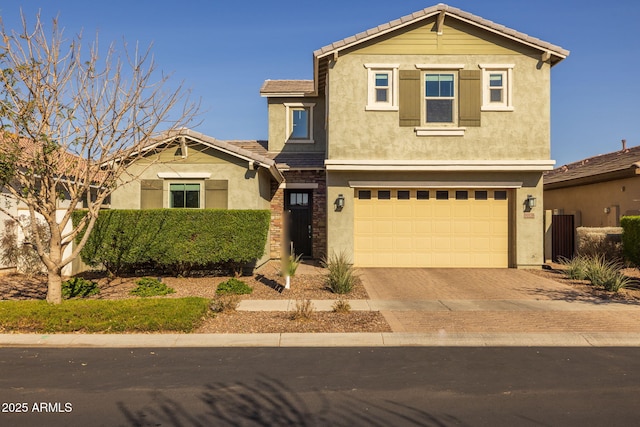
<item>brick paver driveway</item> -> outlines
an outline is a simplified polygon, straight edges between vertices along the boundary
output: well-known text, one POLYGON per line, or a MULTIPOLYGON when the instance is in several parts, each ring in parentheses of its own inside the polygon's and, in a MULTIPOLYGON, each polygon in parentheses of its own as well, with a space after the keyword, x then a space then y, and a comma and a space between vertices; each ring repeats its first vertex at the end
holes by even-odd
POLYGON ((394 332, 458 333, 471 332, 475 333, 592 332, 640 332, 640 306, 636 304, 601 300, 581 292, 575 288, 534 274, 525 270, 509 269, 415 269, 372 268, 360 270, 361 277, 371 299, 371 304, 384 315, 394 332))

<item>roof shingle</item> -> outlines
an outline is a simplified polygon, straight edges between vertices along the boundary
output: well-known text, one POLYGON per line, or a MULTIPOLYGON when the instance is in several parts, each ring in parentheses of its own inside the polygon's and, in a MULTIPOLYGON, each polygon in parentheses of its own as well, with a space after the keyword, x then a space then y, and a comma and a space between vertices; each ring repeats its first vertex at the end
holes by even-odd
POLYGON ((557 184, 565 184, 569 185, 571 181, 628 170, 630 173, 640 166, 640 145, 615 152, 599 155, 561 166, 544 174, 544 185, 557 184))
POLYGON ((504 26, 454 7, 441 3, 437 5, 432 6, 362 32, 339 41, 334 42, 314 51, 314 57, 321 57, 335 50, 347 47, 353 45, 382 33, 387 32, 412 23, 429 17, 444 11, 447 15, 464 19, 498 33, 515 38, 521 41, 535 46, 543 50, 548 50, 561 58, 563 58, 569 55, 569 51, 560 47, 504 26))
POLYGON ((260 89, 260 93, 264 95, 275 94, 310 94, 314 92, 314 84, 313 80, 266 80, 260 89))

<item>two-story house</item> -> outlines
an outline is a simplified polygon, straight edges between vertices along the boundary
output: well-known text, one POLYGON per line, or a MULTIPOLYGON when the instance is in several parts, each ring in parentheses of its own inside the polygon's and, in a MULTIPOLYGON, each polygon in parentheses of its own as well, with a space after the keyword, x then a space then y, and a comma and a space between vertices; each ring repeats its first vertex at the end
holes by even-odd
POLYGON ((315 255, 345 252, 360 267, 534 267, 543 264, 542 173, 554 167, 550 155, 550 68, 568 56, 569 51, 441 3, 336 42, 314 51, 314 80, 266 81, 260 93, 269 100, 269 151, 279 164, 285 164, 281 196, 271 200, 276 230, 282 205, 289 214, 291 239, 297 251, 315 255))
POLYGON ((269 124, 268 141, 220 141, 190 130, 162 136, 150 145, 148 164, 140 163, 139 180, 120 189, 112 196, 112 208, 189 208, 272 209, 270 241, 265 258, 280 258, 283 248, 316 258, 335 253, 346 253, 358 267, 534 267, 543 264, 542 173, 554 168, 550 155, 550 68, 568 56, 569 51, 441 3, 326 46, 313 52, 313 80, 266 80, 259 93, 267 99, 269 124), (171 148, 156 156, 152 148, 171 144, 171 148))

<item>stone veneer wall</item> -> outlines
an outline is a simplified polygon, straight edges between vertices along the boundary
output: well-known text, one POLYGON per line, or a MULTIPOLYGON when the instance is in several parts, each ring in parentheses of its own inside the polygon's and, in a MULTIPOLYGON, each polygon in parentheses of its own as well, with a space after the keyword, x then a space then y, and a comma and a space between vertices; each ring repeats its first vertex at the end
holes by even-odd
MULTIPOLYGON (((284 172, 285 183, 318 183, 318 188, 313 190, 312 200, 313 204, 312 209, 312 256, 317 259, 326 255, 327 239, 327 218, 326 180, 325 171, 322 170, 318 171, 290 171, 284 172)), ((284 201, 284 195, 285 189, 281 188, 280 189, 276 182, 272 183, 271 218, 270 232, 271 236, 270 249, 270 257, 273 259, 280 259, 282 251, 284 201)))

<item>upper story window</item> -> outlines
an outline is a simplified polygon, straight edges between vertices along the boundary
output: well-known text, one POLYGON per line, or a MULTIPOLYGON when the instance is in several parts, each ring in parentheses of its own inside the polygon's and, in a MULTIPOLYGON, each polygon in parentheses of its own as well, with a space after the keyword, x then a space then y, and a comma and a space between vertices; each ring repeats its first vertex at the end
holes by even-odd
POLYGON ((169 187, 170 193, 169 208, 200 208, 200 196, 201 192, 199 183, 172 183, 169 187))
POLYGON ((308 103, 285 103, 286 113, 286 142, 309 143, 313 143, 313 108, 316 104, 308 103))
POLYGON ((427 72, 425 75, 425 121, 427 124, 432 123, 454 123, 456 115, 456 103, 455 74, 451 73, 435 73, 427 72))
POLYGON ((482 101, 481 70, 464 70, 465 64, 415 64, 416 70, 399 70, 400 101, 399 106, 399 124, 403 127, 412 127, 418 136, 464 136, 467 127, 479 127, 481 123, 481 107, 482 101))
POLYGON ((399 64, 364 64, 367 69, 368 77, 368 96, 366 110, 398 111, 398 96, 397 91, 398 79, 397 75, 399 64))
POLYGON ((513 72, 514 64, 481 64, 478 66, 482 69, 483 91, 482 111, 514 111, 512 94, 513 78, 513 72))

